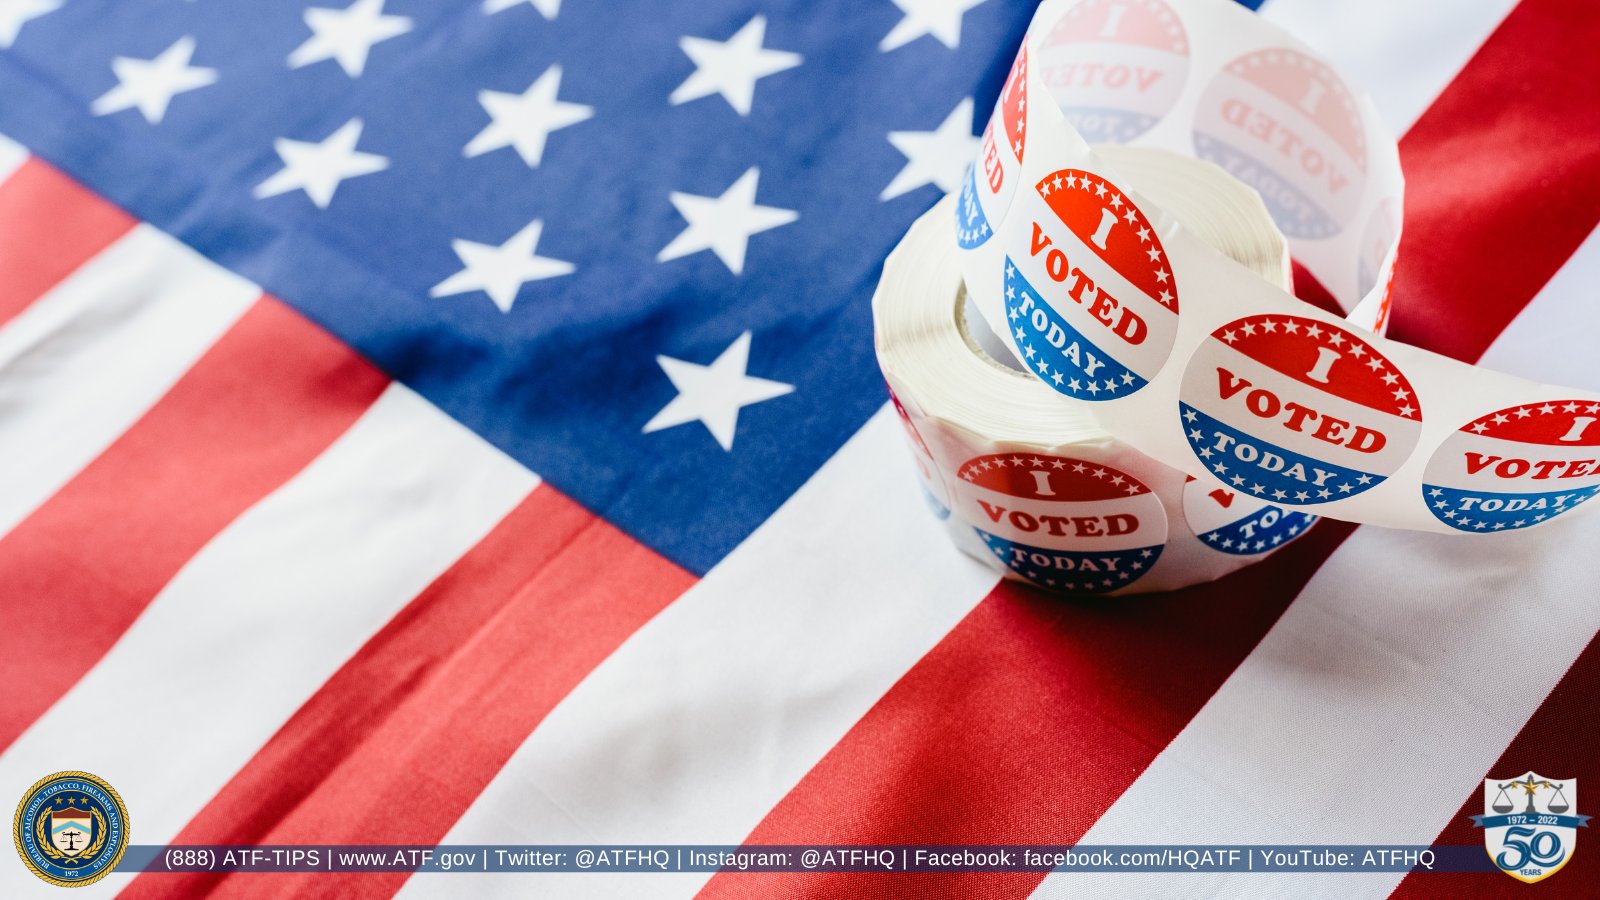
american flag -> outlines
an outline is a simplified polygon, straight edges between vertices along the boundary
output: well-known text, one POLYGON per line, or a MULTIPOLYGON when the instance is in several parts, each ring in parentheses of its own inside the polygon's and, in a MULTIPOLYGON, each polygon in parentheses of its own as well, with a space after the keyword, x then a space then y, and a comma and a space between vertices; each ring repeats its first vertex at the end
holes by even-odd
MULTIPOLYGON (((64 768, 103 776, 130 806, 134 843, 923 843, 1479 843, 1470 821, 1488 773, 1596 779, 1600 517, 1485 542, 1325 523, 1287 550, 1224 581, 1168 595, 1070 603, 1008 584, 952 550, 924 509, 874 360, 868 303, 883 257, 914 217, 956 186, 1033 9, 1007 0, 566 0, 0 0, 0 434, 0 797, 64 768)), ((1268 1, 1261 10, 1324 51, 1400 131, 1409 186, 1392 333, 1404 341, 1543 380, 1595 388, 1600 200, 1600 12, 1584 0, 1268 1)), ((83 892, 132 895, 519 896, 1374 896, 1527 890, 1506 876, 725 874, 701 875, 117 874, 83 892)), ((1586 848, 1540 895, 1596 889, 1600 849, 1586 848)), ((58 895, 12 860, 0 866, 0 896, 58 895)))

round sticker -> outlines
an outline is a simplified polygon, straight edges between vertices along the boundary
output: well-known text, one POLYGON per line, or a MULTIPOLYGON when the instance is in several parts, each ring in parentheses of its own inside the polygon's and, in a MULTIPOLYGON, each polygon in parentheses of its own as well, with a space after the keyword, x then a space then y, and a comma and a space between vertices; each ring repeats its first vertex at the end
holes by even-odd
POLYGON ((1198 155, 1219 165, 1260 193, 1281 231, 1290 238, 1327 238, 1343 230, 1357 213, 1363 191, 1367 160, 1364 131, 1354 96, 1328 65, 1299 51, 1285 48, 1255 51, 1235 59, 1206 87, 1194 116, 1194 138, 1198 155))
POLYGON ((1552 401, 1502 409, 1468 423, 1445 440, 1426 466, 1422 493, 1430 511, 1443 523, 1459 530, 1478 533, 1531 527, 1577 507, 1600 491, 1600 403, 1589 401, 1552 401))
POLYGON ((1269 552, 1304 534, 1319 518, 1313 514, 1280 508, 1251 495, 1190 479, 1185 485, 1183 503, 1185 517, 1194 534, 1210 548, 1231 555, 1254 555, 1269 552))
POLYGON ((1030 255, 1021 259, 1006 258, 1004 295, 1013 341, 1023 362, 1057 392, 1082 400, 1108 400, 1132 394, 1144 387, 1166 362, 1177 332, 1179 306, 1176 286, 1158 232, 1124 192, 1101 176, 1078 169, 1063 169, 1048 176, 1035 187, 1048 208, 1033 219, 1030 255))
POLYGON ((956 231, 958 244, 964 249, 971 249, 986 243, 993 233, 993 226, 1004 218, 1014 196, 1025 150, 1027 45, 1025 40, 981 139, 978 164, 969 168, 956 209, 956 231), (996 132, 996 121, 1000 122, 1001 132, 996 132))
POLYGON ((1224 486, 1281 505, 1303 505, 1334 501, 1369 490, 1399 469, 1414 448, 1421 432, 1421 407, 1406 377, 1372 345, 1343 328, 1311 318, 1282 315, 1256 315, 1235 320, 1210 334, 1195 352, 1181 384, 1179 410, 1181 425, 1192 450, 1224 486))
POLYGON ((1164 547, 1167 531, 1165 513, 1159 499, 1140 481, 1112 467, 1073 458, 1024 453, 983 455, 969 460, 959 468, 956 490, 963 514, 996 558, 1018 575, 1039 586, 1068 592, 1103 593, 1131 584, 1150 570, 1164 547))
POLYGON ((912 421, 906 409, 894 391, 890 390, 891 401, 902 423, 917 470, 925 502, 938 519, 947 519, 950 513, 947 502, 943 498, 943 490, 935 476, 934 470, 935 464, 931 450, 912 421))
POLYGON ((1176 105, 1189 69, 1189 43, 1179 18, 1163 0, 1086 0, 1065 13, 1039 48, 1038 74, 1071 125, 1090 143, 1125 143, 1148 131, 1176 105))

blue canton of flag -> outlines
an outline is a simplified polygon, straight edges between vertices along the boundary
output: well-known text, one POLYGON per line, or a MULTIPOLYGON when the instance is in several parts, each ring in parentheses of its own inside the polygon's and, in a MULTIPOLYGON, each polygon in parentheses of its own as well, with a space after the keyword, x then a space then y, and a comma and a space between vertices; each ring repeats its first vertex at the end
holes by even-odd
POLYGON ((0 129, 41 151, 92 188, 283 298, 576 499, 690 570, 702 573, 753 531, 887 399, 873 361, 868 303, 883 257, 910 222, 958 180, 1032 9, 983 1, 596 3, 585 0, 357 0, 319 5, 79 0, 19 22, 0 72, 14 88, 0 102, 0 129))

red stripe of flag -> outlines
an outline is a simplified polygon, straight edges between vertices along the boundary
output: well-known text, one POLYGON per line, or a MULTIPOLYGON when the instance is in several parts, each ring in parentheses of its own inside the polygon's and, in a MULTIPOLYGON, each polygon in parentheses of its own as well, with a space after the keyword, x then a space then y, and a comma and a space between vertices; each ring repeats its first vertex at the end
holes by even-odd
POLYGON ((1394 286, 1395 305, 1391 333, 1396 339, 1468 360, 1478 359, 1538 289, 1555 274, 1600 221, 1600 82, 1593 49, 1600 40, 1600 7, 1589 0, 1522 0, 1399 144, 1407 178, 1406 221, 1394 286))
MULTIPOLYGON (((483 540, 414 600, 334 675, 183 830, 175 843, 276 844, 436 844, 549 711, 633 632, 694 583, 694 577, 623 534, 547 485, 539 487, 483 540)), ((153 873, 135 879, 125 897, 195 896, 215 889, 232 896, 390 896, 405 880, 406 874, 176 875, 153 873)))
POLYGON ((49 500, 0 541, 0 607, 7 625, 0 639, 0 749, 4 749, 100 659, 174 575, 200 548, 246 509, 297 473, 352 424, 384 390, 388 379, 345 346, 277 300, 264 296, 133 426, 49 500), (59 639, 63 616, 72 623, 72 640, 59 639))
POLYGON ((0 277, 0 326, 6 323, 22 310, 132 228, 136 220, 40 159, 30 157, 0 185, 0 277))
MULTIPOLYGON (((1296 546, 1212 586, 1105 607, 1036 596, 1007 584, 999 588, 900 681, 751 833, 748 843, 1071 843, 1099 818, 1231 674, 1350 529, 1326 522, 1296 546)), ((1528 302, 1590 231, 1600 210, 1600 115, 1589 89, 1600 76, 1592 50, 1595 29, 1562 24, 1594 21, 1594 14, 1573 18, 1574 0, 1523 0, 1401 143, 1409 177, 1408 218, 1396 285, 1397 333, 1420 346, 1473 360, 1528 302), (1537 56, 1539 79, 1514 78, 1537 56), (1508 264, 1498 270, 1487 262, 1491 246, 1508 264)), ((1025 896, 1043 875, 948 876, 759 874, 724 872, 707 884, 708 896, 791 896, 852 894, 1025 896)))
MULTIPOLYGON (((871 710, 754 830, 745 843, 894 844, 1073 844, 1202 706, 1283 611, 1283 595, 1293 596, 1352 527, 1331 522, 1263 562, 1223 582, 1145 598, 1072 603, 1003 582, 871 710)), ((835 875, 722 873, 712 879, 703 897, 830 896, 1025 896, 1043 876, 1034 874, 915 875, 902 873, 835 875)))

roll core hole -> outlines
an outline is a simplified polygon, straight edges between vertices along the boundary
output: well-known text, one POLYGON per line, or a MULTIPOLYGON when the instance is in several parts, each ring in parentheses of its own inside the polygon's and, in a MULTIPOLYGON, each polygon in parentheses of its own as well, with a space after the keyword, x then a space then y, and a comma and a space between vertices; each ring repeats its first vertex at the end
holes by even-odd
POLYGON ((998 336, 988 327, 963 284, 957 292, 953 312, 958 333, 971 352, 981 360, 1000 371, 1026 379, 1032 376, 1016 362, 1014 355, 998 336))

